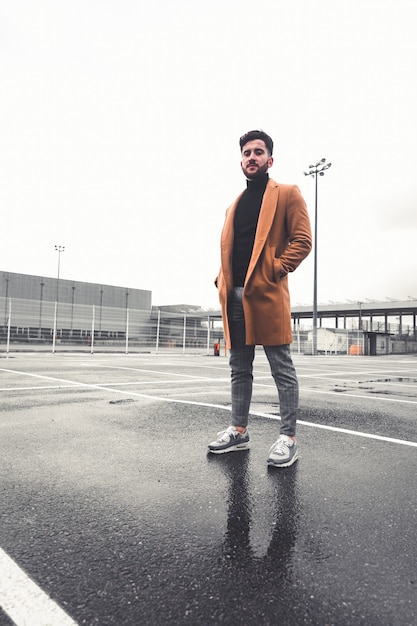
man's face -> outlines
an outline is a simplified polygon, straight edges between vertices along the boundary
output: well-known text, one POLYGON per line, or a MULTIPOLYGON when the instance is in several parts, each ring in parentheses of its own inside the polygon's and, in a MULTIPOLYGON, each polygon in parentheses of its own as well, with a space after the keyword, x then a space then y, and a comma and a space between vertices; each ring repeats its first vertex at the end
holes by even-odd
POLYGON ((269 155, 263 140, 256 139, 245 144, 242 149, 242 156, 241 167, 243 172, 247 179, 252 180, 257 178, 266 173, 273 163, 273 158, 269 155))

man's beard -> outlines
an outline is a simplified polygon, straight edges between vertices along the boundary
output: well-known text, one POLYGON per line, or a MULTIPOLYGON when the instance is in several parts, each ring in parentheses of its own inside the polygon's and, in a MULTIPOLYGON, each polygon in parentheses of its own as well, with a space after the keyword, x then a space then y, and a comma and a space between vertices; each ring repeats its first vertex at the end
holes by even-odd
POLYGON ((243 172, 247 179, 252 180, 254 180, 263 176, 267 172, 269 168, 268 166, 268 162, 267 162, 262 166, 261 166, 252 173, 249 173, 247 169, 243 169, 243 172))

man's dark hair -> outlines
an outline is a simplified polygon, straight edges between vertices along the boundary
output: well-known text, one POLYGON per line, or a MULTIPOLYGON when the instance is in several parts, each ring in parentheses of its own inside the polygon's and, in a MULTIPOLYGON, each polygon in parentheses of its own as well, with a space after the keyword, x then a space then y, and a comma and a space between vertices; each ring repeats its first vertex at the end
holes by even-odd
POLYGON ((241 152, 244 146, 250 141, 256 140, 258 139, 264 141, 266 147, 268 152, 269 156, 272 156, 273 150, 273 141, 271 137, 262 130, 251 130, 242 136, 239 141, 241 152))

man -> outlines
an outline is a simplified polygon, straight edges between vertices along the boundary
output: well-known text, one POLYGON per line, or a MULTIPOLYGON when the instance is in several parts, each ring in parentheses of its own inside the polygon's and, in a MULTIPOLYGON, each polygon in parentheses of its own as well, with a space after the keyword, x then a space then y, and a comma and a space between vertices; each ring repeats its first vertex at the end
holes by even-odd
POLYGON ((221 238, 221 268, 216 280, 221 304, 226 345, 230 352, 232 410, 231 426, 219 433, 217 439, 208 445, 209 452, 218 454, 249 448, 248 418, 252 392, 255 345, 263 345, 279 395, 281 423, 279 439, 270 448, 267 464, 277 467, 288 467, 297 460, 296 424, 298 404, 298 382, 290 351, 292 337, 290 300, 287 274, 295 270, 310 252, 312 245, 310 222, 304 201, 297 186, 278 184, 269 178, 268 171, 273 163, 273 141, 265 132, 256 130, 245 134, 240 140, 242 170, 247 180, 247 187, 227 210, 221 238))

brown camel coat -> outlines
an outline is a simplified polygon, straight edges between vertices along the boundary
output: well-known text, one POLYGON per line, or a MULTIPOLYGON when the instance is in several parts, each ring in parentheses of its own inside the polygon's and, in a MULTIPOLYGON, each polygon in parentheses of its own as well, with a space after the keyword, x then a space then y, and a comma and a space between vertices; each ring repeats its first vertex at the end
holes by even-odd
MULTIPOLYGON (((292 342, 290 299, 287 274, 294 271, 297 267, 310 252, 312 245, 310 222, 305 203, 298 188, 294 185, 279 184, 269 179, 263 198, 255 238, 253 250, 244 285, 243 302, 246 326, 246 344, 251 345, 284 345, 292 342)), ((216 280, 222 312, 226 346, 230 349, 230 334, 228 318, 228 298, 233 288, 232 256, 234 236, 234 216, 241 194, 227 210, 221 238, 221 268, 216 280)))

